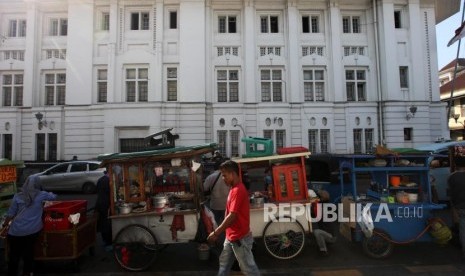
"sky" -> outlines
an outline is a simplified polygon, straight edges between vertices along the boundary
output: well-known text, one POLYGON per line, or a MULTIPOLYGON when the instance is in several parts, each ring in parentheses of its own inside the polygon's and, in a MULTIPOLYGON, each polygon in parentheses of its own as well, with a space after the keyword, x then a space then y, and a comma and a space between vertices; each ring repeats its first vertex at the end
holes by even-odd
MULTIPOLYGON (((436 25, 437 42, 438 60, 438 68, 439 70, 457 57, 457 51, 459 43, 460 42, 456 42, 449 47, 447 45, 449 41, 455 34, 455 30, 460 27, 461 24, 463 4, 461 2, 461 11, 458 12, 440 23, 436 25)), ((459 58, 465 58, 465 38, 462 38, 460 45, 459 58)))

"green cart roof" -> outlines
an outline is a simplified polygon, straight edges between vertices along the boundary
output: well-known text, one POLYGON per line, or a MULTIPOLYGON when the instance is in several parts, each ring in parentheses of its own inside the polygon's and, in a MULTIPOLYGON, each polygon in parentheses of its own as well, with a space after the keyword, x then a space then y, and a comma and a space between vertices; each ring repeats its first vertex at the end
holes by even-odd
POLYGON ((24 162, 22 161, 12 161, 8 159, 4 158, 5 159, 0 159, 0 166, 15 166, 19 168, 23 168, 24 166, 24 162))
POLYGON ((157 159, 167 158, 171 158, 184 155, 189 156, 202 154, 215 151, 217 147, 217 143, 208 143, 204 144, 189 146, 183 146, 171 148, 164 149, 143 151, 126 153, 122 153, 102 154, 98 156, 98 160, 102 161, 102 165, 109 162, 116 161, 120 161, 131 160, 140 158, 157 159))

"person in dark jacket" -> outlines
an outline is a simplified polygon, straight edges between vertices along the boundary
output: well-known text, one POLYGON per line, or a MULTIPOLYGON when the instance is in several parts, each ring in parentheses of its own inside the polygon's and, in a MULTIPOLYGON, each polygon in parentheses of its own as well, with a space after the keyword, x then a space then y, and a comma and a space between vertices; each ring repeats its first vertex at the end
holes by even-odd
POLYGON ((95 206, 95 210, 98 214, 97 229, 101 234, 104 245, 106 250, 108 251, 112 249, 112 231, 111 220, 109 219, 110 205, 110 193, 109 178, 108 173, 105 169, 103 176, 97 181, 97 197, 95 206))
MULTIPOLYGON (((324 215, 323 213, 321 220, 314 224, 313 234, 314 234, 317 243, 319 248, 320 255, 325 256, 329 255, 327 247, 327 243, 335 243, 337 239, 338 226, 337 222, 328 222, 324 220, 324 215)), ((321 190, 317 192, 319 197, 322 205, 329 202, 330 198, 328 191, 321 190)), ((322 208, 323 210, 326 208, 322 208)))

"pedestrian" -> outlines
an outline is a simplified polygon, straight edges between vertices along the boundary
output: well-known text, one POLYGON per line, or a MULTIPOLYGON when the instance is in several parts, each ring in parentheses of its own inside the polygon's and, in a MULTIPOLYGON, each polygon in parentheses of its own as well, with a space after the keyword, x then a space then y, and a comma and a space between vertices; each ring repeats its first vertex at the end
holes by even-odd
POLYGON ((211 232, 207 239, 210 242, 215 242, 221 233, 226 232, 226 237, 219 260, 219 268, 218 275, 229 275, 234 261, 234 256, 238 260, 241 271, 246 275, 261 275, 255 261, 252 252, 252 248, 254 240, 250 230, 250 205, 248 192, 242 182, 240 181, 238 164, 234 161, 228 160, 220 165, 220 170, 225 182, 230 188, 226 206, 225 219, 218 227, 211 232))
POLYGON ((448 179, 448 183, 450 199, 452 210, 456 215, 457 220, 458 218, 459 230, 459 239, 461 244, 462 250, 462 257, 465 258, 465 187, 464 183, 465 175, 465 159, 462 157, 456 157, 456 171, 451 174, 448 179))
MULTIPOLYGON (((321 256, 327 256, 329 255, 327 247, 327 243, 335 243, 337 239, 337 231, 338 227, 336 222, 330 222, 325 220, 324 214, 323 214, 318 222, 314 224, 313 234, 319 248, 319 252, 321 256)), ((317 194, 319 196, 322 208, 321 207, 321 211, 325 210, 324 205, 330 202, 330 197, 328 192, 324 190, 319 190, 317 194)))
POLYGON ((220 225, 224 219, 226 206, 227 197, 230 189, 221 176, 221 172, 218 167, 222 164, 221 160, 216 160, 214 166, 214 170, 205 180, 203 184, 203 188, 206 195, 209 196, 209 207, 212 211, 215 217, 215 221, 217 222, 217 225, 220 225))
POLYGON ((22 187, 21 191, 14 195, 9 209, 6 214, 6 218, 4 226, 11 222, 7 237, 9 251, 8 256, 8 276, 18 276, 20 259, 23 263, 22 275, 33 275, 34 269, 34 247, 36 242, 43 227, 43 222, 42 218, 43 210, 43 202, 56 199, 57 196, 53 193, 42 191, 39 176, 33 175, 28 177, 22 187))
POLYGON ((109 219, 110 207, 110 193, 109 178, 108 173, 105 169, 103 176, 98 179, 97 184, 97 197, 95 205, 95 211, 98 217, 97 225, 97 229, 100 233, 103 241, 105 250, 110 252, 112 249, 112 231, 111 220, 109 219))

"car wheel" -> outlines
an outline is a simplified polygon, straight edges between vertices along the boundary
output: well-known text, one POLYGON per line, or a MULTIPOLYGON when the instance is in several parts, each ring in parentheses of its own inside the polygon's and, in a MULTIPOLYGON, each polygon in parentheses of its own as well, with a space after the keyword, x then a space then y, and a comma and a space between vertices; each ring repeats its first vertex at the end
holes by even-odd
POLYGON ((86 194, 90 194, 95 193, 96 189, 96 186, 92 183, 85 183, 82 188, 82 192, 86 194))

